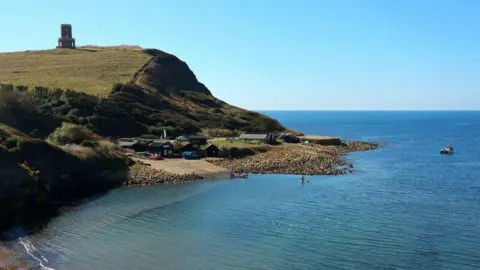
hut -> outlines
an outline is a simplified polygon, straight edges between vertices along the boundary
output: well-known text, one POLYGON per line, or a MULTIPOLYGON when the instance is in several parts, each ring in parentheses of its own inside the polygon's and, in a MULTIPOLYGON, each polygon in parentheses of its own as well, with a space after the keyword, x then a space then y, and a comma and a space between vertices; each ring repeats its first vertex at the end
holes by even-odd
POLYGON ((169 141, 163 140, 155 140, 149 144, 149 152, 158 154, 164 157, 172 156, 173 154, 173 145, 169 141))
POLYGON ((273 136, 274 135, 269 133, 267 134, 241 134, 239 137, 240 140, 253 141, 257 141, 262 142, 267 144, 271 144, 275 142, 275 137, 273 136))
POLYGON ((154 141, 150 139, 136 139, 137 143, 136 144, 136 148, 140 150, 136 150, 137 152, 142 151, 148 151, 150 147, 148 146, 154 141))
POLYGON ((213 144, 209 144, 204 148, 204 152, 207 157, 214 157, 218 156, 219 151, 218 147, 213 144))
POLYGON ((300 141, 301 140, 297 137, 292 135, 284 135, 286 136, 282 136, 284 137, 282 138, 284 142, 289 143, 299 143, 300 141))
POLYGON ((192 135, 188 137, 188 141, 191 143, 195 143, 199 145, 207 145, 208 143, 208 138, 206 136, 198 135, 192 135))
POLYGON ((180 151, 181 153, 186 152, 196 152, 196 153, 200 152, 200 145, 196 143, 188 143, 182 147, 180 151))
POLYGON ((127 138, 123 138, 118 140, 118 144, 121 148, 134 150, 136 152, 141 152, 146 151, 149 149, 149 145, 152 141, 153 140, 137 139, 127 138))

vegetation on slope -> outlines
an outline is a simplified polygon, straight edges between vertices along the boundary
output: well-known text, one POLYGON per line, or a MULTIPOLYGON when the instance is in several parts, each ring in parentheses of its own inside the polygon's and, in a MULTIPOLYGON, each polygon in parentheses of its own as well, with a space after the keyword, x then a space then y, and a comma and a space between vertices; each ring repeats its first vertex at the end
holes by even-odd
POLYGON ((76 91, 103 96, 108 95, 113 84, 118 82, 123 83, 129 82, 135 74, 152 56, 144 52, 140 48, 130 47, 91 47, 80 47, 74 50, 66 49, 61 49, 5 53, 0 53, 0 82, 6 84, 25 85, 30 87, 41 86, 53 89, 57 88, 64 89, 72 89, 76 91))
POLYGON ((85 128, 72 125, 64 125, 51 136, 61 145, 55 145, 38 139, 32 138, 13 128, 0 124, 0 175, 0 217, 6 216, 12 211, 16 211, 30 205, 37 205, 43 202, 64 200, 68 201, 121 184, 125 181, 128 166, 132 161, 122 154, 113 144, 86 130, 82 133, 84 137, 80 136, 77 131, 85 128), (75 138, 81 144, 75 145, 63 144, 69 141, 65 138, 75 138))
POLYGON ((107 97, 98 97, 77 91, 46 88, 37 86, 33 88, 22 85, 0 85, 0 95, 5 99, 14 100, 17 108, 15 115, 6 116, 14 111, 10 108, 8 114, 0 115, 0 121, 13 126, 33 136, 45 136, 51 132, 64 121, 86 126, 97 134, 110 137, 133 136, 138 136, 146 134, 161 135, 165 129, 170 136, 197 133, 201 133, 202 129, 222 129, 242 131, 264 132, 282 131, 286 129, 277 121, 264 115, 232 106, 214 97, 206 87, 201 83, 197 79, 186 63, 172 55, 158 50, 148 49, 143 52, 153 57, 129 80, 136 83, 115 83, 107 97), (28 112, 27 114, 18 111, 28 112))

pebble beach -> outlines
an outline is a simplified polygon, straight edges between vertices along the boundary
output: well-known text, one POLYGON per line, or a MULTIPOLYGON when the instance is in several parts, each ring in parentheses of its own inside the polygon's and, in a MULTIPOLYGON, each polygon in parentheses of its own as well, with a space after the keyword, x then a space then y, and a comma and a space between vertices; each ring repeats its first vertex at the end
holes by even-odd
POLYGON ((353 165, 347 162, 344 157, 345 153, 356 151, 365 151, 379 148, 379 144, 367 142, 350 141, 338 146, 326 146, 313 144, 309 145, 286 145, 278 147, 273 147, 268 151, 240 158, 211 160, 210 162, 221 167, 228 169, 235 173, 243 172, 261 174, 286 174, 309 175, 339 175, 348 173, 354 171, 353 165))
POLYGON ((139 163, 134 164, 136 165, 131 166, 127 175, 127 180, 125 184, 127 186, 141 186, 158 184, 165 183, 181 183, 191 181, 205 179, 201 176, 193 173, 179 174, 170 173, 166 171, 152 168, 147 165, 139 163))

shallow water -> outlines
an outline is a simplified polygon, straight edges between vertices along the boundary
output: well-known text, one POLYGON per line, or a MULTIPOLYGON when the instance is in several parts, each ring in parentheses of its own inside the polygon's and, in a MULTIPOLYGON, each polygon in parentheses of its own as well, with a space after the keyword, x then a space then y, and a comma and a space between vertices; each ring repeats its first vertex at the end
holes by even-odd
POLYGON ((390 143, 385 148, 373 151, 352 153, 347 156, 359 171, 351 175, 309 177, 311 183, 301 185, 298 176, 254 175, 248 179, 208 181, 179 185, 117 189, 103 196, 88 200, 83 204, 52 219, 42 231, 20 239, 30 250, 32 263, 55 269, 478 269, 480 265, 480 112, 268 112, 284 124, 309 134, 336 135, 346 139, 385 140, 390 143), (449 143, 457 149, 453 156, 439 156, 439 149, 449 143))

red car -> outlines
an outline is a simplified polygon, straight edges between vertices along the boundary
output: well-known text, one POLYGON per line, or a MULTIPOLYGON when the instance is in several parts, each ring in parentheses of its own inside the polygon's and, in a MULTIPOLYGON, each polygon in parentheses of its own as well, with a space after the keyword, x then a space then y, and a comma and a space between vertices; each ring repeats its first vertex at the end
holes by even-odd
POLYGON ((159 156, 153 156, 153 155, 148 158, 151 160, 163 160, 166 158, 159 156))

